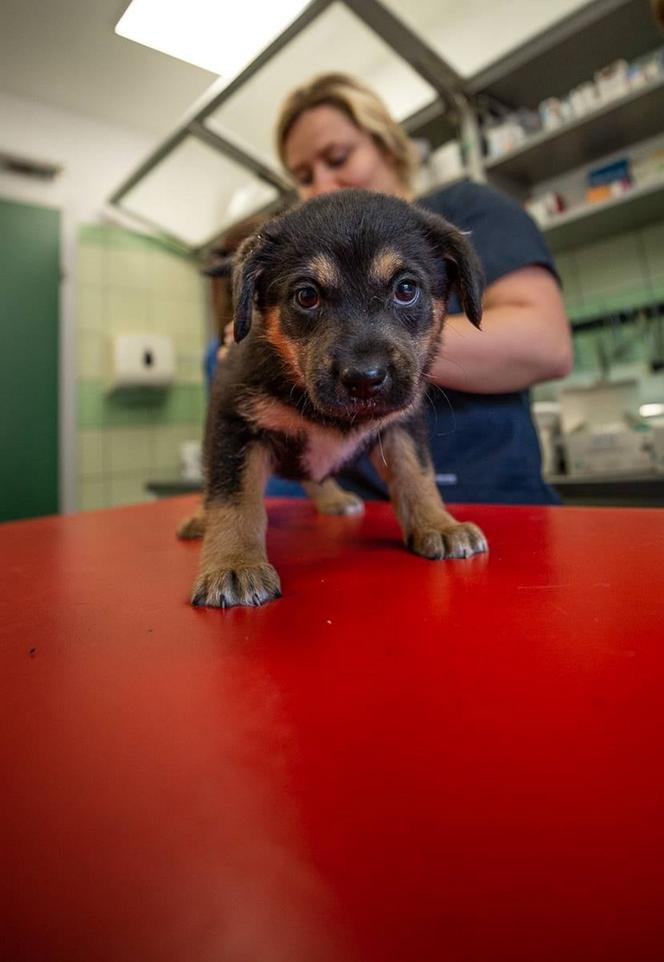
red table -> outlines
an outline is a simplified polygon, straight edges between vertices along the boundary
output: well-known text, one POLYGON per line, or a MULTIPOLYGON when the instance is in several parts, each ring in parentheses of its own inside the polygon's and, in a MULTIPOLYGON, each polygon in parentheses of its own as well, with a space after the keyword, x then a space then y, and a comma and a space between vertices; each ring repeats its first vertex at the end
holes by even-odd
POLYGON ((490 556, 434 564, 405 553, 389 505, 370 505, 365 518, 319 518, 307 502, 271 502, 270 555, 281 574, 284 598, 261 609, 195 610, 187 602, 200 548, 175 541, 173 528, 195 499, 183 498, 146 505, 0 526, 0 706, 2 884, 0 955, 9 962, 455 962, 644 962, 664 959, 664 513, 653 510, 472 507, 456 513, 480 522, 492 544, 490 556))

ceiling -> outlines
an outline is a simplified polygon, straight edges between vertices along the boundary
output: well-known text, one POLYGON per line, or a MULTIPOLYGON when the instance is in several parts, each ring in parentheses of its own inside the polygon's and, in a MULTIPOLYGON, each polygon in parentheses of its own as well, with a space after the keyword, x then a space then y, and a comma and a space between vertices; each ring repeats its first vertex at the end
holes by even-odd
POLYGON ((216 75, 120 37, 114 33, 114 27, 130 0, 0 0, 0 92, 52 105, 102 121, 158 135, 167 135, 215 79, 216 75))
MULTIPOLYGON (((0 0, 0 92, 46 103, 100 120, 160 136, 169 135, 183 116, 216 79, 216 75, 116 35, 113 29, 130 0, 0 0)), ((465 75, 517 44, 522 36, 532 34, 589 0, 495 0, 487 6, 487 0, 408 0, 382 0, 393 12, 409 21, 412 28, 421 32, 438 52, 465 75)), ((305 57, 297 69, 304 76, 311 61, 305 57)), ((339 50, 334 68, 338 69, 339 50)))

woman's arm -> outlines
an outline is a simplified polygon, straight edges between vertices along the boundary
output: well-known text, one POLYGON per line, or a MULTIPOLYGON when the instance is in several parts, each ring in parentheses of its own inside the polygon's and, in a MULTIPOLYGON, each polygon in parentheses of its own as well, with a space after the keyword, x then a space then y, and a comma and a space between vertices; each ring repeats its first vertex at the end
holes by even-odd
POLYGON ((430 374, 430 380, 442 386, 471 393, 505 393, 523 389, 541 381, 563 377, 570 372, 574 360, 570 329, 558 284, 549 271, 539 266, 524 266, 500 278, 486 288, 483 303, 484 309, 481 330, 476 330, 464 315, 449 315, 444 324, 440 350, 430 374))

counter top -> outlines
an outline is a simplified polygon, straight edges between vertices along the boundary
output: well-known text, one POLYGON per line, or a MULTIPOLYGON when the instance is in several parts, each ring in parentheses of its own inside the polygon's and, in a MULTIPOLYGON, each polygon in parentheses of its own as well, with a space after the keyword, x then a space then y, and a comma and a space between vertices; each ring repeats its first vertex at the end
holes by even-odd
MULTIPOLYGON (((547 477, 543 479, 556 490, 565 505, 596 506, 660 507, 664 506, 664 474, 632 475, 590 476, 573 476, 559 475, 547 477)), ((146 485, 146 489, 157 497, 167 497, 201 491, 202 482, 172 478, 150 480, 146 485)))
POLYGON ((320 518, 306 501, 270 501, 269 555, 281 574, 284 597, 260 609, 198 610, 187 604, 200 547, 174 539, 175 523, 197 503, 190 495, 145 505, 0 525, 0 765, 4 776, 0 805, 2 955, 13 962, 448 962, 659 962, 664 955, 664 767, 661 762, 664 727, 664 512, 649 509, 460 507, 456 516, 477 521, 490 539, 489 556, 430 563, 405 552, 389 504, 371 503, 363 518, 320 518))

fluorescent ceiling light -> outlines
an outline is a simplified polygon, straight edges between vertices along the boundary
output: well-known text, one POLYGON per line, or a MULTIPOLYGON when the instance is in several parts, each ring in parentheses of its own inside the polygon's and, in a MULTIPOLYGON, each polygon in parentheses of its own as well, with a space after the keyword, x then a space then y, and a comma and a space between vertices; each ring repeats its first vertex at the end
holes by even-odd
POLYGON ((307 4, 308 0, 173 0, 133 0, 114 29, 117 34, 220 75, 224 79, 231 80, 294 21, 307 4))

